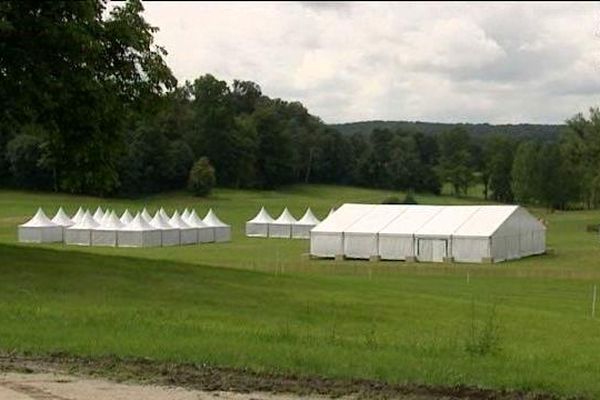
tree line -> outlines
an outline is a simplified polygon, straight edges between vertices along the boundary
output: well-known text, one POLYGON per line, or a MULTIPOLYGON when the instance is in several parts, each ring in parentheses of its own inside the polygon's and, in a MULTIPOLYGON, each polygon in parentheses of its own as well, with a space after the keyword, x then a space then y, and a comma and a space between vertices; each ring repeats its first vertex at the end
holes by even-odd
POLYGON ((193 186, 198 194, 207 193, 206 181, 233 188, 271 189, 294 183, 321 183, 346 184, 386 189, 438 193, 447 184, 457 196, 465 196, 474 184, 482 188, 485 197, 501 202, 517 202, 542 205, 550 208, 597 207, 600 203, 600 112, 593 108, 588 118, 578 115, 569 120, 558 137, 542 140, 505 134, 471 135, 463 125, 448 126, 437 134, 425 133, 416 126, 385 127, 345 134, 312 115, 301 103, 268 97, 254 81, 236 80, 230 83, 204 73, 192 81, 177 83, 164 59, 166 50, 154 44, 153 34, 157 31, 142 18, 142 2, 133 0, 115 8, 105 17, 105 2, 92 0, 77 2, 0 1, 0 182, 3 186, 106 195, 132 196, 193 186))

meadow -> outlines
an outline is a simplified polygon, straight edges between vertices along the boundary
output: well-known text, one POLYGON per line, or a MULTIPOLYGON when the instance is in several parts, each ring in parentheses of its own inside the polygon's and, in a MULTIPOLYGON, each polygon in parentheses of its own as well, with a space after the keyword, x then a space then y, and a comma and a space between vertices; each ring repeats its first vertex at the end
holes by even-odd
MULTIPOLYGON (((548 244, 552 254, 493 265, 443 264, 309 260, 307 241, 244 238, 242 225, 264 205, 275 217, 285 205, 299 218, 309 205, 320 218, 344 202, 379 202, 394 193, 346 187, 300 185, 273 192, 217 190, 208 199, 198 199, 183 193, 168 193, 137 200, 110 199, 0 190, 0 352, 64 353, 85 356, 113 355, 246 368, 253 370, 346 378, 361 377, 396 382, 454 386, 459 384, 600 397, 600 367, 596 357, 600 347, 600 303, 597 318, 592 318, 592 289, 600 280, 600 246, 597 235, 586 231, 586 225, 600 221, 600 211, 547 212, 539 209, 530 210, 548 220, 548 244), (150 209, 194 207, 201 216, 211 207, 234 228, 232 243, 153 249, 90 248, 55 245, 17 245, 15 227, 42 206, 51 215, 61 204, 73 213, 79 205, 93 208, 107 205, 119 211, 146 206, 150 209)), ((419 203, 446 204, 482 202, 478 199, 417 195, 419 203)))

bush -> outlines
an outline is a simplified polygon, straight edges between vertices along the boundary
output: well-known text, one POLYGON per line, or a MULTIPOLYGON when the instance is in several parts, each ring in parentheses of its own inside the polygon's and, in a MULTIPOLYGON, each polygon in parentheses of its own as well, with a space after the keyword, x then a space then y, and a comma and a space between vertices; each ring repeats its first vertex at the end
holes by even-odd
POLYGON ((414 192, 411 190, 409 190, 406 194, 402 204, 418 204, 414 195, 414 192))
POLYGON ((380 203, 383 204, 401 204, 399 197, 395 196, 388 196, 380 203))
POLYGON ((193 165, 190 171, 188 183, 188 188, 195 196, 205 196, 209 194, 216 183, 215 170, 206 157, 202 157, 193 165))

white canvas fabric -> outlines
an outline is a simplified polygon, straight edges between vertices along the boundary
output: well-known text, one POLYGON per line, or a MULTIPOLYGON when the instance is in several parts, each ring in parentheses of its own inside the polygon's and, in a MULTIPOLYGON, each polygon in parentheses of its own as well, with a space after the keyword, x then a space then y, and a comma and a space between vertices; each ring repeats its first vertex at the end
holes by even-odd
POLYGON ((306 212, 301 219, 296 222, 296 224, 292 225, 292 238, 301 239, 310 239, 310 230, 320 223, 320 222, 313 213, 311 209, 307 208, 306 212))
POLYGON ((62 236, 64 239, 66 227, 67 228, 76 224, 74 223, 64 211, 62 207, 59 207, 59 209, 55 215, 52 219, 54 223, 62 228, 62 236))
POLYGON ((101 223, 105 213, 101 207, 99 205, 93 215, 93 219, 98 223, 101 223))
POLYGON ((163 207, 162 206, 159 210, 160 215, 163 220, 168 221, 170 218, 163 207))
POLYGON ((104 212, 104 214, 100 222, 100 225, 102 225, 106 223, 110 217, 111 211, 111 210, 107 208, 104 212))
POLYGON ((148 223, 152 220, 152 216, 149 213, 145 207, 144 207, 141 213, 141 217, 148 223))
POLYGON ((311 255, 319 257, 334 257, 344 255, 344 231, 355 222, 368 212, 375 206, 370 204, 356 204, 348 203, 343 205, 310 231, 310 249, 311 255))
POLYGON ((201 220, 194 209, 189 214, 188 218, 184 220, 187 224, 197 229, 197 243, 208 243, 215 242, 215 231, 213 227, 210 227, 201 220))
POLYGON ((125 225, 129 224, 132 220, 133 218, 131 214, 127 208, 123 213, 120 218, 121 223, 124 225, 125 225))
POLYGON ((379 236, 378 233, 402 214, 408 208, 403 205, 380 205, 371 209, 359 219, 344 230, 344 255, 349 258, 364 259, 369 259, 370 257, 379 255, 378 240, 379 236))
POLYGON ((169 220, 170 225, 179 230, 179 241, 181 245, 194 244, 198 243, 198 231, 196 228, 192 227, 184 221, 179 214, 180 213, 176 210, 173 215, 169 220))
POLYGON ((75 223, 81 222, 80 221, 83 216, 85 212, 85 210, 81 207, 79 207, 76 213, 71 218, 71 220, 75 223))
POLYGON ((66 229, 65 234, 65 244, 72 245, 91 246, 92 242, 92 230, 100 226, 88 211, 86 211, 83 216, 80 222, 66 229))
POLYGON ((378 236, 378 253, 382 260, 406 260, 407 257, 416 257, 414 233, 430 220, 445 207, 441 206, 426 206, 410 206, 406 207, 405 211, 379 232, 378 236))
POLYGON ((214 229, 214 236, 215 242, 227 242, 231 240, 231 227, 220 220, 217 216, 215 212, 211 208, 208 212, 203 221, 206 225, 214 229))
POLYGON ((297 221, 289 211, 287 206, 276 220, 269 224, 268 231, 269 237, 278 238, 291 238, 292 234, 292 227, 297 221))
POLYGON ((180 244, 179 239, 179 230, 170 225, 168 221, 163 218, 161 213, 159 209, 155 214, 149 224, 161 232, 161 246, 175 246, 180 244))
POLYGON ((155 247, 161 245, 161 232, 150 225, 141 215, 142 214, 138 212, 129 224, 126 225, 117 232, 117 245, 120 247, 155 247))
POLYGON ((38 208, 36 214, 28 221, 18 226, 18 238, 19 242, 43 243, 62 242, 63 240, 63 227, 56 224, 49 219, 41 208, 38 208))
POLYGON ((252 219, 246 222, 246 236, 251 237, 267 237, 269 230, 269 224, 274 222, 274 220, 269 214, 263 206, 261 208, 257 215, 252 219))
POLYGON ((102 224, 98 227, 92 230, 92 246, 118 246, 118 231, 124 227, 124 225, 120 220, 114 211, 111 211, 106 214, 102 224))
POLYGON ((181 213, 181 217, 184 221, 188 219, 190 215, 190 210, 189 212, 188 208, 185 208, 183 212, 181 213))

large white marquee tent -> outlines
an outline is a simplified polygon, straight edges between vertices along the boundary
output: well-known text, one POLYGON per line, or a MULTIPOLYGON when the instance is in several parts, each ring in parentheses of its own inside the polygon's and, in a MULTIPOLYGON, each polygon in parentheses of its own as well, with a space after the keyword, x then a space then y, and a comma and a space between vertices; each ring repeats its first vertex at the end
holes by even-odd
POLYGON ((28 221, 18 226, 18 238, 20 242, 46 243, 59 242, 63 241, 63 227, 56 224, 49 219, 41 208, 39 208, 34 216, 28 221))
POLYGON ((496 262, 545 253, 545 226, 523 208, 516 206, 493 205, 487 206, 432 206, 410 205, 371 205, 345 204, 311 231, 311 255, 319 257, 342 257, 363 259, 406 260, 416 260, 430 262, 454 261, 459 262, 496 262))

